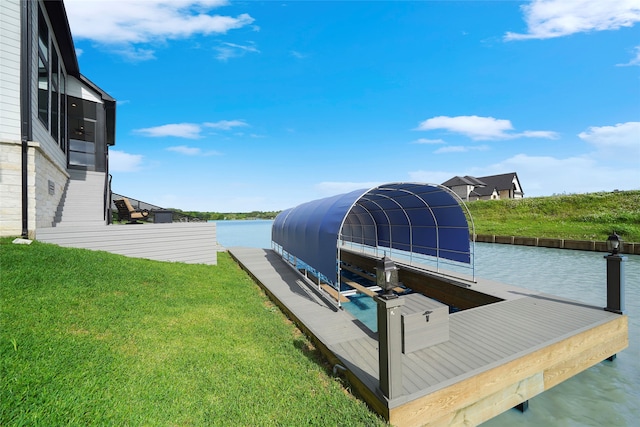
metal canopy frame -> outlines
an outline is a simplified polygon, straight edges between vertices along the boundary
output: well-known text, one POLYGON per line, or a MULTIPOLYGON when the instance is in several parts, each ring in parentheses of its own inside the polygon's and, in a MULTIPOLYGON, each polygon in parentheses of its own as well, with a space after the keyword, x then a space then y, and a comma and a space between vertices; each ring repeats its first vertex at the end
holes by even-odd
POLYGON ((281 212, 276 218, 272 227, 272 245, 284 255, 303 262, 339 289, 340 279, 340 248, 349 245, 356 245, 373 251, 377 255, 379 251, 401 253, 410 260, 417 254, 435 259, 438 271, 440 258, 473 266, 470 236, 475 235, 472 218, 463 200, 448 188, 437 184, 413 183, 388 183, 369 189, 358 190, 348 193, 308 202, 281 212), (467 217, 471 224, 471 234, 467 217))

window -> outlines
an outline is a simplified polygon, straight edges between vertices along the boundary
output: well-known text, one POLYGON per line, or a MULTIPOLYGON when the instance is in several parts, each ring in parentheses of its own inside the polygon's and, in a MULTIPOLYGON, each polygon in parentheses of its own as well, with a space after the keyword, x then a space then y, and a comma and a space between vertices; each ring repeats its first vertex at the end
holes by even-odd
POLYGON ((49 32, 47 24, 43 13, 41 8, 39 8, 38 26, 39 42, 38 48, 40 54, 47 58, 48 56, 49 36, 49 32))
POLYGON ((85 167, 90 169, 95 168, 96 164, 95 158, 96 148, 96 135, 97 107, 96 103, 70 96, 69 97, 68 126, 69 138, 69 165, 85 167))
POLYGON ((67 145, 67 127, 66 118, 67 110, 65 90, 65 78, 63 66, 51 35, 42 7, 38 7, 38 14, 38 117, 62 150, 66 153, 67 145))
POLYGON ((67 130, 67 118, 66 113, 67 109, 66 94, 66 80, 64 74, 60 72, 60 136, 59 141, 60 147, 63 152, 66 152, 67 130))
POLYGON ((45 18, 41 8, 39 6, 38 11, 38 116, 48 130, 49 126, 49 61, 48 57, 49 51, 49 32, 45 18))
POLYGON ((58 56, 54 48, 52 51, 51 84, 51 127, 50 131, 52 136, 56 142, 59 142, 59 129, 60 125, 59 116, 59 83, 58 79, 59 75, 59 65, 58 56))
POLYGON ((49 124, 49 108, 48 77, 48 70, 45 64, 41 58, 39 58, 38 69, 38 114, 40 119, 47 128, 49 124))

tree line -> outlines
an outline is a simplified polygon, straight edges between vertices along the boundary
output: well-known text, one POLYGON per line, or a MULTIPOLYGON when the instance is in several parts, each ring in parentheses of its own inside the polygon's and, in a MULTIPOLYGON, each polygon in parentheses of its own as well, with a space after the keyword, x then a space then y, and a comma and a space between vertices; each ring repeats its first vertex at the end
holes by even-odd
POLYGON ((179 209, 172 208, 171 210, 179 213, 205 221, 212 220, 253 220, 258 219, 273 220, 281 211, 266 211, 238 212, 225 213, 219 212, 184 211, 179 209))

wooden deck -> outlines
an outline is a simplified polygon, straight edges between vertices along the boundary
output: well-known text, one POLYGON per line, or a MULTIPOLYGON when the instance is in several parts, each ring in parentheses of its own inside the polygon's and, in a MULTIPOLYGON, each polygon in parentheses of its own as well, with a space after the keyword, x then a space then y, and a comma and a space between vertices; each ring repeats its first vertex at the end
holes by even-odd
POLYGON ((181 223, 145 224, 126 224, 118 225, 86 226, 39 228, 36 232, 36 239, 43 242, 53 243, 61 246, 105 251, 130 257, 150 259, 160 261, 167 261, 188 263, 217 264, 217 252, 224 249, 218 245, 216 238, 216 223, 181 223))
POLYGON ((265 290, 270 296, 318 346, 331 363, 342 365, 348 369, 345 374, 354 388, 369 405, 396 426, 447 425, 477 425, 523 402, 619 352, 628 346, 628 316, 610 313, 601 308, 490 281, 477 280, 472 292, 485 293, 500 301, 471 308, 449 315, 450 340, 402 356, 403 394, 389 401, 379 391, 377 336, 347 312, 324 303, 298 273, 271 250, 246 248, 229 248, 230 254, 265 290))

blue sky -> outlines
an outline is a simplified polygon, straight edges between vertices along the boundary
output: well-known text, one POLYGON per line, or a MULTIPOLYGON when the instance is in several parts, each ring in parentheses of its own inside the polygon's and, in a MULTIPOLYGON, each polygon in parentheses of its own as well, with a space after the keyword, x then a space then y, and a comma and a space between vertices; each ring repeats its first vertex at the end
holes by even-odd
POLYGON ((517 171, 526 197, 640 188, 640 0, 438 1, 187 1, 65 0, 81 72, 117 100, 117 144, 109 150, 114 192, 161 206, 203 211, 236 212, 284 209, 315 199, 390 182, 441 183, 456 175, 483 176, 517 171))

